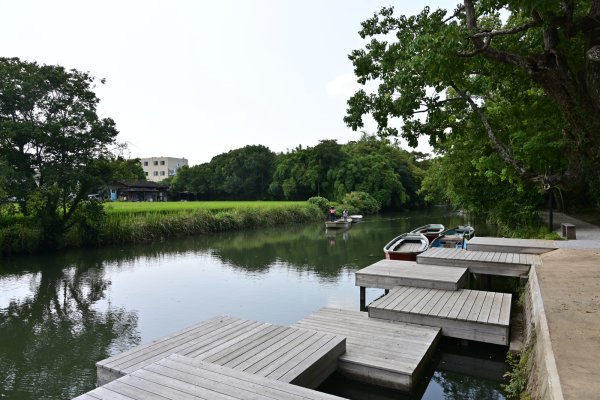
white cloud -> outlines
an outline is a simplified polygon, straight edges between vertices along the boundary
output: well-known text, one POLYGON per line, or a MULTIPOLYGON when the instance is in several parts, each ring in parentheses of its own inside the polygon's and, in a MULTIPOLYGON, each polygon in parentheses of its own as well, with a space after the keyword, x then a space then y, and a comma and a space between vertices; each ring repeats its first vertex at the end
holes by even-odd
POLYGON ((326 85, 326 92, 328 96, 335 97, 342 97, 347 98, 353 95, 356 91, 362 87, 356 80, 356 76, 352 73, 346 73, 348 74, 339 75, 335 77, 330 81, 326 85))

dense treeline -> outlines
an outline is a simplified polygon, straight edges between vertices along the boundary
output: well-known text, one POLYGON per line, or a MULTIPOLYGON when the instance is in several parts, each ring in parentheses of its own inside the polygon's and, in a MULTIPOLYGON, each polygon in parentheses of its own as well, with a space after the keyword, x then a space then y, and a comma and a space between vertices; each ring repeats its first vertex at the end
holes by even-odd
POLYGON ((424 190, 431 199, 449 201, 456 207, 485 214, 495 221, 514 226, 526 226, 534 223, 537 209, 551 196, 555 202, 573 206, 600 206, 600 0, 527 2, 516 0, 496 2, 465 0, 454 10, 431 10, 427 7, 416 16, 395 15, 393 8, 385 8, 363 23, 360 34, 369 44, 350 55, 359 83, 373 82, 379 87, 374 91, 359 90, 348 102, 347 125, 356 130, 362 128, 364 115, 371 115, 378 124, 377 132, 383 136, 401 136, 414 145, 420 136, 428 136, 438 155, 424 182, 424 190))
POLYGON ((341 201, 347 193, 355 191, 366 192, 375 198, 382 208, 395 209, 415 207, 423 204, 419 191, 426 164, 423 154, 407 152, 385 140, 363 134, 359 140, 340 145, 334 140, 323 140, 314 147, 299 147, 286 153, 276 154, 263 145, 248 146, 216 156, 209 163, 183 168, 172 181, 171 191, 182 196, 189 195, 198 200, 234 199, 239 200, 303 200, 315 196, 325 197, 333 201, 341 201))

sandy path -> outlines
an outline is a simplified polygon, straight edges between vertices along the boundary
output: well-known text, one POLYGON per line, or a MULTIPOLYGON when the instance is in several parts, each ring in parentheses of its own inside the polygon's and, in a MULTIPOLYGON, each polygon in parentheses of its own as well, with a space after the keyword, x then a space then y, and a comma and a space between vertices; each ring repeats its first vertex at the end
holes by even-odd
POLYGON ((563 248, 542 255, 543 265, 538 268, 538 275, 554 353, 565 399, 600 399, 600 249, 571 249, 563 248))

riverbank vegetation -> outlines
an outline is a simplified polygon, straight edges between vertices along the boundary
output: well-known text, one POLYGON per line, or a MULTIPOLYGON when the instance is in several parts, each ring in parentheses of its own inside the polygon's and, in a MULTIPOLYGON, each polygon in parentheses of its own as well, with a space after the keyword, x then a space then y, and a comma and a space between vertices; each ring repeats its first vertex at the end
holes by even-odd
POLYGON ((361 89, 348 101, 349 107, 345 121, 353 130, 362 129, 364 115, 372 116, 378 124, 377 133, 383 136, 402 137, 414 146, 422 135, 427 137, 438 154, 426 176, 421 191, 430 199, 444 200, 469 212, 486 214, 492 221, 515 227, 535 229, 538 222, 536 211, 550 197, 557 206, 569 209, 582 206, 600 207, 600 56, 600 7, 598 1, 498 2, 477 2, 466 0, 454 10, 432 10, 428 7, 416 16, 395 15, 393 8, 384 8, 362 24, 361 37, 368 40, 368 44, 350 55, 359 83, 376 85, 376 91, 361 89))

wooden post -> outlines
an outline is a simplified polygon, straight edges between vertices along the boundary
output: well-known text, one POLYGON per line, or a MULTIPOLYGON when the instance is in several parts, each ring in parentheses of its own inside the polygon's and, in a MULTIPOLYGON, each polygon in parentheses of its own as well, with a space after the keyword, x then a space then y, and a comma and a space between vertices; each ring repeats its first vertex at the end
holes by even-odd
POLYGON ((360 286, 360 311, 366 311, 366 288, 362 286, 360 286))

